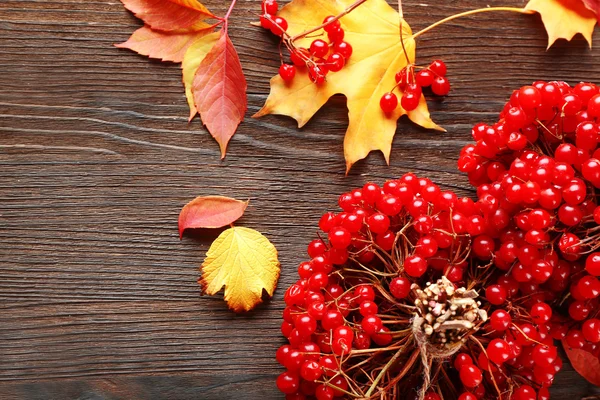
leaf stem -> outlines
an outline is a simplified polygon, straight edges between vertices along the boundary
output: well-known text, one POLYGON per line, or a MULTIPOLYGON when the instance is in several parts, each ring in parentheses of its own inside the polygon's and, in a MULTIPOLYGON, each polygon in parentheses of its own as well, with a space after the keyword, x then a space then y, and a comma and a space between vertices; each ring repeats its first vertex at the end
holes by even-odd
POLYGON ((290 38, 290 43, 298 39, 302 38, 327 26, 333 23, 349 13, 362 4, 366 2, 366 0, 358 0, 348 7, 338 15, 324 23, 320 25, 298 34, 290 38))
POLYGON ((468 11, 450 16, 443 19, 419 31, 412 36, 414 39, 421 35, 438 26, 455 19, 471 15, 487 12, 495 12, 500 11, 513 12, 525 14, 533 14, 534 12, 523 8, 511 7, 488 7, 468 11))
POLYGON ((227 12, 223 18, 224 24, 223 30, 224 29, 226 33, 227 32, 228 24, 228 20, 237 1, 238 0, 232 0, 231 4, 227 12))

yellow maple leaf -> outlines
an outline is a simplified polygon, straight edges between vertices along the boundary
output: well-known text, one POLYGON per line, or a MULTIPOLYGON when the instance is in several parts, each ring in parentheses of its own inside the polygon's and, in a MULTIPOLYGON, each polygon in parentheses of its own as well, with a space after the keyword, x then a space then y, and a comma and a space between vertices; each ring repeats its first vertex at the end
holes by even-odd
POLYGON ((233 227, 221 233, 208 250, 206 258, 202 266, 202 276, 199 281, 205 294, 215 295, 225 285, 224 297, 229 307, 236 312, 251 310, 262 301, 262 293, 264 289, 272 297, 280 272, 280 264, 277 257, 277 251, 271 242, 264 236, 256 230, 242 227, 233 227))
POLYGON ((534 11, 540 14, 544 25, 548 33, 548 49, 557 39, 561 39, 571 40, 577 33, 581 33, 591 48, 592 42, 592 34, 595 26, 598 21, 595 14, 587 8, 581 0, 532 0, 526 5, 525 9, 534 11))
POLYGON ((189 47, 186 52, 182 62, 182 79, 184 84, 186 97, 190 111, 189 120, 193 119, 197 112, 192 91, 192 86, 195 74, 198 68, 208 53, 214 46, 221 36, 221 32, 214 32, 207 35, 197 38, 189 47))
MULTIPOLYGON (((417 109, 407 112, 400 105, 393 113, 385 114, 379 104, 381 97, 395 86, 395 74, 409 63, 414 63, 416 45, 409 25, 402 21, 402 33, 406 54, 403 50, 400 38, 400 15, 383 0, 369 0, 352 12, 340 19, 346 39, 353 46, 353 52, 345 67, 339 72, 328 74, 326 83, 319 85, 312 83, 305 68, 298 70, 295 79, 286 84, 279 75, 271 78, 271 91, 265 105, 253 117, 258 117, 268 114, 279 114, 293 117, 301 128, 334 94, 344 94, 347 99, 349 124, 344 141, 344 153, 348 170, 357 161, 364 158, 373 150, 382 151, 388 164, 397 119, 406 114, 414 122, 426 128, 443 130, 431 120, 424 96, 417 109)), ((294 0, 281 10, 280 15, 288 21, 288 33, 293 36, 321 24, 325 17, 339 14, 356 0, 294 0)), ((295 42, 296 46, 307 47, 319 35, 311 35, 295 42)))

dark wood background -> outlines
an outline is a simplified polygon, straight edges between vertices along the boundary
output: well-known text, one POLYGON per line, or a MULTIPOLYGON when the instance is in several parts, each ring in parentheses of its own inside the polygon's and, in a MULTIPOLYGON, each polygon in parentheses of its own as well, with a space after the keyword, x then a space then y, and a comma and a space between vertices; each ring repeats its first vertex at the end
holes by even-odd
MULTIPOLYGON (((571 43, 561 42, 546 52, 546 36, 538 16, 487 14, 450 23, 418 40, 417 60, 425 63, 438 56, 447 61, 453 90, 447 99, 430 101, 433 118, 449 130, 447 134, 427 131, 401 119, 388 168, 380 154, 373 154, 345 176, 342 143, 347 121, 344 98, 334 98, 300 131, 290 118, 271 116, 258 120, 249 118, 266 100, 269 80, 279 65, 274 37, 250 25, 259 10, 259 0, 239 0, 230 29, 248 80, 249 111, 232 142, 226 159, 220 162, 218 147, 197 119, 189 126, 179 66, 153 61, 112 45, 125 40, 141 24, 116 0, 1 0, 0 5, 0 399, 279 399, 273 380, 282 371, 273 358, 276 349, 283 341, 279 329, 283 290, 296 279, 296 265, 306 257, 305 246, 313 238, 320 213, 335 207, 338 194, 370 180, 380 181, 410 171, 429 176, 446 188, 472 195, 465 177, 455 170, 458 151, 469 139, 470 126, 480 121, 493 121, 512 89, 537 79, 600 82, 600 51, 590 51, 581 37, 571 43), (252 201, 240 224, 263 231, 278 248, 283 266, 276 297, 247 315, 233 315, 220 297, 199 297, 198 267, 213 236, 188 236, 179 242, 176 219, 181 206, 197 195, 221 194, 252 201)), ((405 15, 415 30, 450 14, 487 5, 525 5, 521 0, 488 1, 467 0, 447 2, 404 1, 405 15)), ((567 365, 556 381, 553 399, 578 399, 596 392, 567 365)), ((229 2, 212 0, 205 3, 217 15, 224 14, 229 2)))

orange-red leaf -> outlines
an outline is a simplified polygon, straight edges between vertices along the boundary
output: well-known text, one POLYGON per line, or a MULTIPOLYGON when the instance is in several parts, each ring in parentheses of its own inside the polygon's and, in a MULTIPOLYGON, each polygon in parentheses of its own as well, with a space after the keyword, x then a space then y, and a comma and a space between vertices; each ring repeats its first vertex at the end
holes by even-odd
POLYGON ((125 7, 141 19, 153 29, 165 31, 198 30, 206 29, 209 25, 204 22, 205 19, 212 18, 216 18, 206 7, 196 0, 121 0, 125 7))
POLYGON ((600 0, 583 0, 584 5, 590 10, 594 12, 595 13, 599 23, 600 23, 600 0))
POLYGON ((565 339, 562 343, 565 351, 573 368, 583 377, 591 383, 597 386, 600 386, 600 362, 598 358, 588 352, 583 350, 570 348, 565 339))
POLYGON ((149 26, 144 26, 134 32, 126 42, 114 45, 117 47, 129 49, 147 57, 160 59, 163 61, 182 62, 187 49, 193 44, 195 40, 213 31, 213 25, 201 31, 190 31, 181 33, 173 32, 165 32, 152 30, 149 26))
POLYGON ((180 239, 185 229, 190 228, 219 228, 231 224, 242 216, 248 204, 247 200, 246 202, 222 196, 202 196, 196 198, 184 206, 181 211, 179 217, 179 227, 180 239))
POLYGON ((196 108, 200 114, 202 120, 211 134, 218 142, 221 150, 221 158, 225 157, 227 145, 243 118, 247 107, 246 91, 247 85, 237 53, 224 28, 219 39, 211 50, 202 61, 196 72, 192 86, 192 91, 196 108))

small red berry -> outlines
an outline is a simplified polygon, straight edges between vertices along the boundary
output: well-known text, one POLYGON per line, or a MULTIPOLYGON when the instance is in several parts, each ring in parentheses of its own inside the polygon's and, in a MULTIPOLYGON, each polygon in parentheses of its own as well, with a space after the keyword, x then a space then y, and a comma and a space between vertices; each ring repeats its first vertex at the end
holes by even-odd
POLYGON ((277 12, 278 8, 278 4, 276 0, 263 0, 262 5, 262 9, 263 13, 271 15, 275 15, 277 12))
POLYGON ((296 69, 294 65, 286 64, 282 64, 279 69, 279 74, 284 81, 290 81, 294 78, 296 71, 296 69))
POLYGON ((282 17, 278 16, 274 18, 274 21, 270 29, 272 33, 278 36, 281 36, 287 30, 288 26, 288 24, 286 20, 282 17))
POLYGON ((445 64, 442 60, 434 60, 430 65, 428 68, 432 71, 439 76, 445 76, 447 72, 447 68, 445 64))
POLYGON ((439 96, 447 96, 450 90, 450 84, 447 78, 446 78, 442 76, 437 76, 434 80, 431 86, 433 93, 439 96))
POLYGON ((388 92, 383 95, 380 101, 380 106, 382 110, 386 113, 390 113, 394 111, 398 105, 398 99, 396 95, 394 93, 388 92))
POLYGON ((311 44, 309 49, 310 53, 314 55, 316 57, 321 58, 326 56, 329 50, 329 46, 328 45, 324 40, 320 39, 315 39, 311 44))
POLYGON ((348 60, 352 54, 353 49, 351 45, 348 42, 342 41, 334 44, 334 52, 340 53, 346 60, 348 60))

